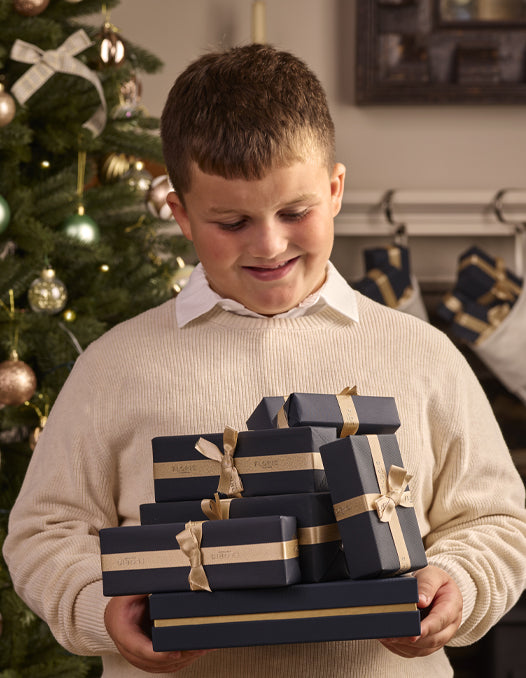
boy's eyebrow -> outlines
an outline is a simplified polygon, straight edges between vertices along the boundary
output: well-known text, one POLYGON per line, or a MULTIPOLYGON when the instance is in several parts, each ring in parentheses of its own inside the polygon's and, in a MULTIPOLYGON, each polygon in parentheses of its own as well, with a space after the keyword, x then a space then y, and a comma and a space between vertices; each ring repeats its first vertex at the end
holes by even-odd
MULTIPOLYGON (((286 202, 279 209, 285 209, 302 203, 307 202, 318 199, 318 194, 314 192, 302 194, 286 202)), ((223 215, 237 213, 239 210, 234 207, 230 208, 231 207, 217 207, 211 206, 208 212, 212 215, 223 215)))

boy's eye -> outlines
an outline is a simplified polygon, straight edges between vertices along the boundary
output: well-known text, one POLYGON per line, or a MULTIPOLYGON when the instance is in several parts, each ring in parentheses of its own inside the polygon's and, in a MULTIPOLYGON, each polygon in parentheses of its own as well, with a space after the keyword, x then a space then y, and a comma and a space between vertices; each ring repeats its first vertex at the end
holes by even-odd
POLYGON ((223 230, 230 231, 234 231, 239 229, 245 224, 245 220, 243 219, 238 221, 230 223, 226 222, 227 223, 218 223, 219 227, 223 230))
POLYGON ((287 221, 299 221, 308 215, 309 210, 308 208, 297 212, 289 212, 281 214, 281 218, 287 221))

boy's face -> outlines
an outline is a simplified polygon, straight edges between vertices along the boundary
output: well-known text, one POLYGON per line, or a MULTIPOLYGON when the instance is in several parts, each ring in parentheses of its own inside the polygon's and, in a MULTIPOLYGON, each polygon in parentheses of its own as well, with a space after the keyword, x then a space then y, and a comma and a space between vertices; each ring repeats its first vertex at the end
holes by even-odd
POLYGON ((340 210, 344 185, 345 167, 336 163, 331 176, 323 165, 315 162, 298 162, 290 166, 271 170, 261 180, 229 179, 204 173, 194 165, 190 190, 184 197, 184 207, 176 193, 169 193, 168 201, 184 235, 193 242, 197 255, 205 270, 210 285, 219 295, 236 300, 255 312, 266 315, 273 315, 292 309, 324 283, 327 262, 332 251, 334 232, 333 219, 340 210))

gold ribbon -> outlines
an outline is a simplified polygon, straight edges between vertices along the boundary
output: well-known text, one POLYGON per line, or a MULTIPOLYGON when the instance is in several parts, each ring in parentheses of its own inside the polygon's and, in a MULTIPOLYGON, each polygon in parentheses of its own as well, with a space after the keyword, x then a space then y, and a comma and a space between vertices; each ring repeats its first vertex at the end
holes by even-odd
POLYGON ((459 325, 475 332, 478 336, 473 343, 478 346, 489 337, 505 319, 511 310, 510 305, 506 303, 498 305, 489 309, 487 313, 488 322, 476 318, 464 312, 457 313, 453 320, 459 325))
POLYGON ((106 126, 107 108, 103 90, 99 79, 87 66, 74 57, 89 47, 93 44, 84 30, 80 29, 68 37, 61 46, 54 50, 45 51, 34 45, 18 39, 14 42, 10 55, 13 60, 24 63, 33 64, 15 83, 11 88, 11 93, 18 101, 22 105, 51 77, 58 72, 78 76, 86 79, 95 87, 99 95, 101 104, 92 116, 82 126, 90 131, 96 138, 106 126))
POLYGON ((310 619, 325 619, 329 617, 333 618, 362 615, 377 614, 384 614, 404 612, 417 612, 417 603, 409 602, 403 603, 355 606, 349 607, 313 609, 241 614, 157 619, 152 621, 155 628, 179 627, 237 623, 263 622, 269 622, 281 620, 310 619))
MULTIPOLYGON (((346 387, 336 396, 343 420, 343 425, 340 433, 340 437, 345 437, 349 435, 355 434, 359 426, 358 416, 353 402, 351 397, 358 394, 356 384, 352 387, 346 387)), ((289 427, 285 404, 279 411, 277 417, 277 424, 278 428, 287 428, 289 427)))
POLYGON ((342 390, 340 394, 336 395, 337 400, 343 419, 343 425, 340 434, 341 438, 355 434, 359 427, 359 420, 353 400, 353 396, 357 395, 357 389, 356 385, 352 387, 347 387, 342 390))
POLYGON ((455 314, 461 312, 463 308, 463 304, 457 297, 450 293, 443 298, 443 303, 451 312, 455 314))
POLYGON ((411 477, 404 468, 392 465, 387 475, 378 437, 373 435, 367 435, 376 476, 380 492, 361 495, 338 503, 334 505, 335 517, 340 521, 367 511, 375 510, 380 521, 388 523, 400 563, 400 567, 396 574, 408 571, 411 565, 409 555, 396 509, 397 506, 409 507, 413 506, 409 491, 404 490, 411 477))
POLYGON ((215 492, 214 499, 203 499, 201 502, 201 510, 206 517, 211 520, 224 520, 229 519, 230 509, 232 498, 220 500, 218 493, 215 492))
POLYGON ((238 432, 232 428, 227 426, 224 430, 223 437, 223 452, 213 443, 203 438, 199 438, 195 447, 202 455, 220 464, 220 474, 217 492, 221 493, 228 496, 240 496, 243 491, 243 485, 237 469, 234 462, 235 449, 237 444, 238 432))
MULTIPOLYGON (((324 469, 320 452, 303 452, 296 453, 269 455, 262 455, 254 457, 239 457, 236 461, 236 467, 240 475, 268 473, 291 471, 308 471, 324 469)), ((217 460, 203 459, 202 460, 163 462, 154 462, 154 480, 173 478, 198 477, 206 477, 217 476, 217 460)))
MULTIPOLYGON (((203 567, 221 564, 242 564, 256 562, 266 562, 280 560, 285 560, 298 557, 298 539, 296 538, 286 541, 270 542, 251 544, 229 545, 209 547, 203 545, 200 549, 203 567)), ((101 554, 101 565, 104 572, 148 570, 171 568, 175 569, 188 567, 188 556, 179 548, 148 551, 126 552, 101 554)))
POLYGON ((398 305, 398 300, 388 277, 384 272, 379 269, 372 269, 365 274, 376 283, 387 306, 395 309, 398 305))
POLYGON ((397 246, 390 246, 387 248, 387 252, 389 264, 399 269, 403 268, 402 267, 401 249, 397 246))
POLYGON ((181 550, 187 557, 190 563, 190 572, 188 578, 191 591, 202 590, 211 591, 209 584, 202 562, 201 548, 202 530, 202 522, 191 521, 185 524, 185 529, 175 536, 181 550))

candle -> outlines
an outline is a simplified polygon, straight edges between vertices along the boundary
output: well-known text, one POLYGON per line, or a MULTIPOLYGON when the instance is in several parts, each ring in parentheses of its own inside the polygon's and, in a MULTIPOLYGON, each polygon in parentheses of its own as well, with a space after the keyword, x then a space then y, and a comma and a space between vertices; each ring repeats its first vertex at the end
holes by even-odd
POLYGON ((266 11, 265 2, 261 1, 256 1, 252 3, 252 43, 266 43, 266 11))

